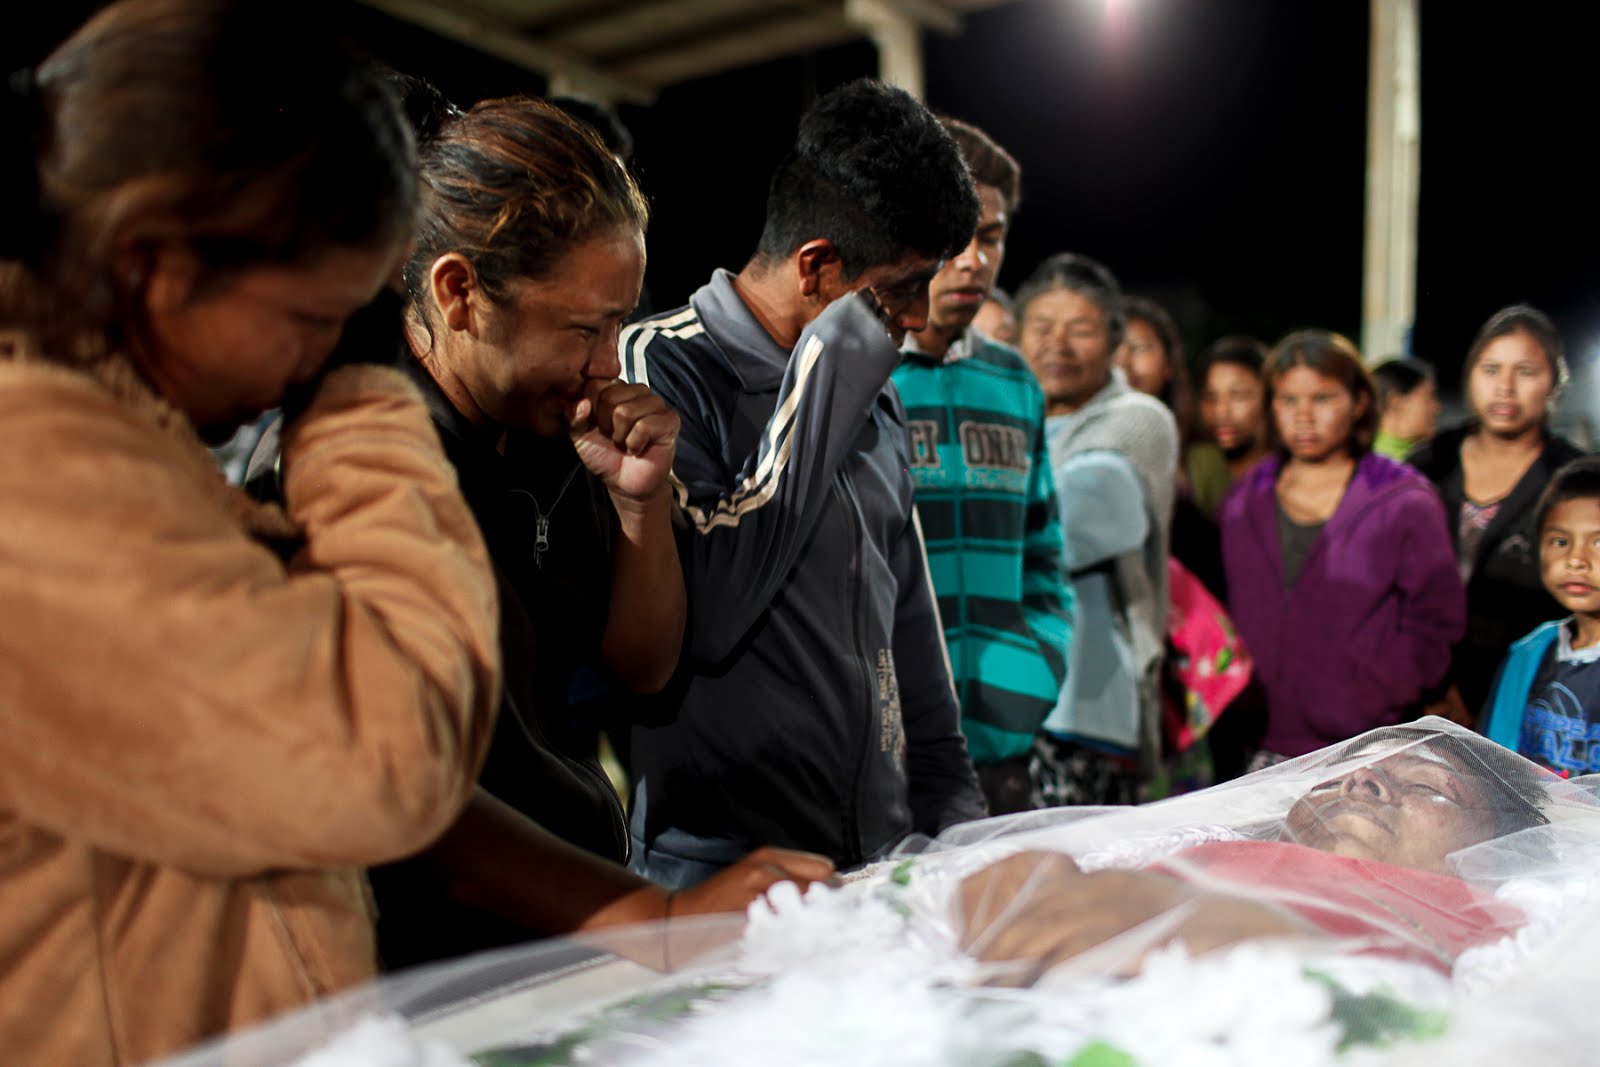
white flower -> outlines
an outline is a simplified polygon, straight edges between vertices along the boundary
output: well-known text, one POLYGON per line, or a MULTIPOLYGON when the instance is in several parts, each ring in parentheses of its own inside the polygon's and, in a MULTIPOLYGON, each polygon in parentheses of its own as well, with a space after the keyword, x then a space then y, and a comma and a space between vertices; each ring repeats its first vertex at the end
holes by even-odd
POLYGON ((413 1036, 404 1020, 392 1015, 367 1017, 334 1037, 324 1046, 295 1061, 290 1067, 472 1067, 469 1063, 439 1042, 420 1040, 413 1036))

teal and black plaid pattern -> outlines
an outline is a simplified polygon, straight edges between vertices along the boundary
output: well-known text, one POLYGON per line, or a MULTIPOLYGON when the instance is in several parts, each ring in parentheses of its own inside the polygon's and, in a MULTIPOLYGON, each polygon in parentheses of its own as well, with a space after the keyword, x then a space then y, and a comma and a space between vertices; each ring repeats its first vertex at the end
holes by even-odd
POLYGON ((1062 533, 1043 433, 1044 396, 1018 352, 976 334, 969 344, 958 344, 941 364, 911 352, 893 376, 907 413, 916 497, 969 749, 976 764, 1027 755, 1037 730, 1056 703, 1065 674, 1072 629, 1073 596, 1065 569, 1062 533))

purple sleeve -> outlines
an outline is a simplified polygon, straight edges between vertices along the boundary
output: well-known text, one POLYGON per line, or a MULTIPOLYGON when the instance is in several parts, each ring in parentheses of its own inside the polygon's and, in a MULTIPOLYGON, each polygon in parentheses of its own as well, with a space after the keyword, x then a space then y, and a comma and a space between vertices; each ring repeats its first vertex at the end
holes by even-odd
POLYGON ((1395 576, 1399 602, 1393 633, 1369 650, 1371 668, 1398 702, 1409 703, 1419 698, 1425 689, 1438 683, 1448 670, 1452 646, 1464 634, 1466 623, 1466 598, 1440 498, 1431 486, 1419 482, 1414 491, 1406 493, 1397 504, 1392 526, 1397 563, 1395 576))

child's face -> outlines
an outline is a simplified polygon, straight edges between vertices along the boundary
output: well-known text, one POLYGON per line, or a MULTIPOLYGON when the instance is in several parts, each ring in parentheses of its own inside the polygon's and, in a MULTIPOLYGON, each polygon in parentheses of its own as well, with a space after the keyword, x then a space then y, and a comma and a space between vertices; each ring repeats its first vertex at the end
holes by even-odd
POLYGON ((1319 462, 1349 452, 1352 429, 1365 410, 1365 397, 1355 398, 1339 380, 1298 364, 1280 375, 1272 385, 1272 409, 1280 437, 1294 458, 1306 462, 1319 462))
POLYGON ((1600 498, 1584 497, 1563 501, 1550 509, 1541 527, 1541 556, 1542 576, 1545 587, 1565 609, 1578 615, 1600 618, 1600 498))

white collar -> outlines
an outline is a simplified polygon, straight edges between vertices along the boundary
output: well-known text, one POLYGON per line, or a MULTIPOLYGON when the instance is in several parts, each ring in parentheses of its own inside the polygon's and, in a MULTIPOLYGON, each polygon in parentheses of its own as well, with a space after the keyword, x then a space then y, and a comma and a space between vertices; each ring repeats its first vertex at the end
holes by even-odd
POLYGON ((1568 617, 1559 628, 1556 658, 1559 663, 1584 664, 1600 661, 1600 644, 1574 650, 1571 645, 1572 635, 1576 627, 1575 618, 1568 617))
MULTIPOLYGON (((949 363, 968 358, 974 353, 978 345, 980 336, 976 328, 969 325, 965 330, 952 341, 943 358, 934 362, 949 363)), ((902 345, 902 352, 918 354, 932 360, 917 342, 915 335, 908 332, 902 345)))

